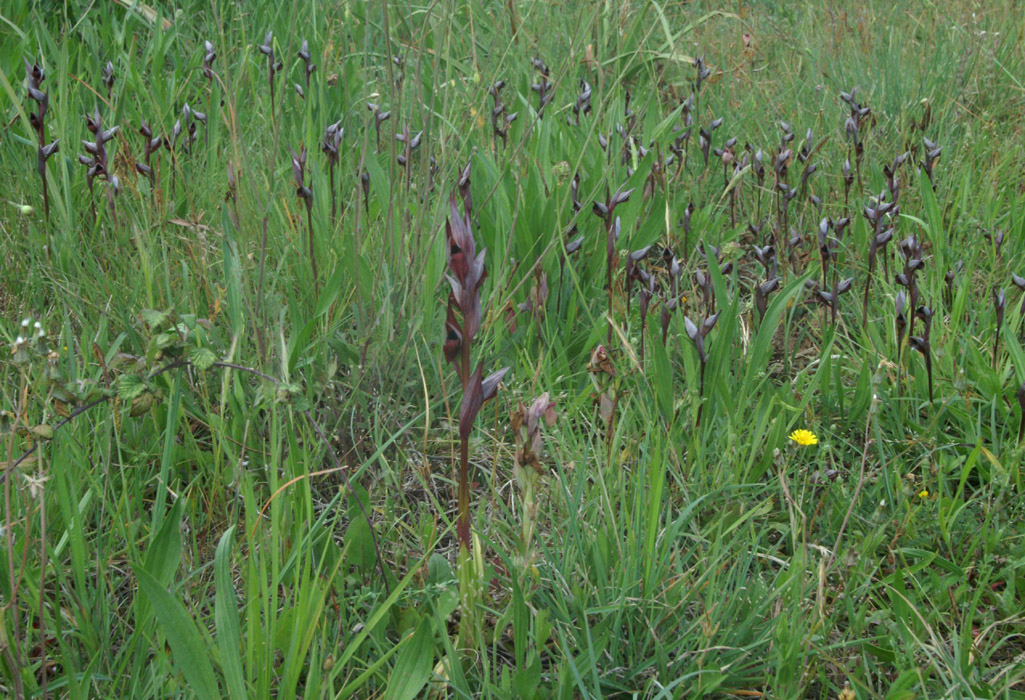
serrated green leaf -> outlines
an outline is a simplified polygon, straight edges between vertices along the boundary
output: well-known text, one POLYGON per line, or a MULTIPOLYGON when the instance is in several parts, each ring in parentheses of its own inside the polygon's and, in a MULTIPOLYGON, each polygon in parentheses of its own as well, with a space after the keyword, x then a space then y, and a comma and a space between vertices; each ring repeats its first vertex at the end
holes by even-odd
POLYGON ((151 392, 147 391, 134 398, 131 403, 130 416, 137 417, 147 413, 152 407, 155 402, 155 397, 151 392))
POLYGON ((147 387, 143 379, 139 375, 125 374, 118 378, 117 392, 118 398, 124 401, 132 401, 146 391, 147 387))
POLYGON ((51 425, 45 424, 41 424, 31 428, 30 431, 34 437, 45 440, 52 440, 54 436, 54 429, 51 425))
POLYGON ((175 344, 179 340, 180 336, 174 332, 167 331, 160 333, 153 338, 152 342, 155 347, 161 350, 163 350, 175 344))
POLYGON ((202 347, 191 347, 188 354, 190 363, 198 369, 204 371, 210 368, 217 360, 216 354, 208 348, 202 347))
POLYGON ((144 309, 139 313, 139 317, 150 330, 156 330, 166 323, 169 317, 168 312, 159 311, 150 309, 144 309))

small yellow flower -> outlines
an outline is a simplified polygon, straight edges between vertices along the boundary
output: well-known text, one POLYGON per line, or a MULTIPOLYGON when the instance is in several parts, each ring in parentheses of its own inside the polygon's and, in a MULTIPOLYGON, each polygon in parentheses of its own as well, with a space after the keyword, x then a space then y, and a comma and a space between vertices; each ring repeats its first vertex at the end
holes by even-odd
POLYGON ((925 489, 924 489, 918 493, 918 497, 923 500, 929 497, 929 491, 925 489))
POLYGON ((800 446, 808 446, 818 444, 818 437, 812 432, 805 429, 797 429, 789 435, 789 439, 793 441, 800 446))

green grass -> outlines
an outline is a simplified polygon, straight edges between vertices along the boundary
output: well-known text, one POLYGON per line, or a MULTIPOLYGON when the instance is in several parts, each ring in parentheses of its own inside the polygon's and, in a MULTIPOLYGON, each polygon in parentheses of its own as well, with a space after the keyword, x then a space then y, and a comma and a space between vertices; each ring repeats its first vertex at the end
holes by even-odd
POLYGON ((0 364, 4 482, 0 570, 0 688, 11 697, 650 697, 838 698, 978 697, 1025 698, 1025 543, 1019 389, 1025 379, 1021 294, 1010 274, 1025 274, 1025 19, 1012 2, 866 2, 826 8, 812 2, 505 2, 159 3, 169 26, 112 2, 7 0, 0 14, 0 333, 10 351, 0 364), (511 366, 496 401, 484 405, 470 439, 473 560, 458 567, 455 524, 460 382, 444 359, 447 201, 468 161, 477 249, 487 247, 483 323, 473 354, 486 371, 511 366), (766 279, 746 224, 760 208, 768 236, 775 219, 772 164, 784 120, 794 128, 790 184, 801 182, 797 153, 811 128, 818 172, 808 181, 822 212, 801 192, 787 211, 800 246, 778 254, 781 283, 760 320, 752 286, 766 279), (933 403, 922 355, 897 341, 894 319, 900 241, 913 234, 924 246, 920 301, 932 307, 933 403), (651 303, 642 362, 638 298, 626 302, 625 253, 650 245, 644 267, 662 283, 670 278, 662 248, 679 257, 683 295, 662 343, 660 295, 651 303), (894 238, 880 255, 861 328, 870 228, 860 210, 887 187, 883 167, 906 149, 894 238), (717 156, 705 168, 696 132, 720 116, 712 148, 733 137, 767 154, 763 189, 750 169, 732 181, 744 208, 734 226, 717 156), (836 279, 855 278, 833 322, 804 285, 823 276, 816 236, 821 217, 853 219, 837 250, 836 279), (41 62, 50 102, 45 134, 61 148, 46 164, 51 217, 45 219, 22 57, 41 62), (120 133, 105 146, 121 187, 111 214, 103 180, 90 193, 78 155, 95 107, 120 133), (208 115, 191 148, 154 153, 157 189, 133 170, 143 153, 140 119, 166 138, 186 104, 208 115), (559 419, 541 428, 540 474, 519 468, 510 414, 548 391, 559 419), (709 65, 682 174, 673 162, 647 187, 656 159, 669 156, 698 55, 709 65), (872 108, 859 175, 845 208, 841 166, 849 154, 841 90, 872 108), (614 212, 621 220, 610 315, 604 225, 590 207, 619 188, 635 190, 614 212), (719 318, 708 336, 705 376, 683 320, 707 315, 695 272, 709 274, 719 318), (317 279, 312 275, 305 205, 296 196, 289 151, 306 147, 317 279), (340 119, 344 129, 335 176, 339 214, 333 218, 323 129, 340 119), (500 78, 511 123, 506 147, 492 135, 490 86, 500 78), (538 119, 535 55, 550 67, 555 96, 538 119), (543 271, 550 289, 541 320, 519 309, 543 271), (269 30, 282 65, 271 102, 267 59, 257 48, 269 30), (918 169, 926 137, 943 147, 931 182, 918 169), (582 77, 592 85, 592 112, 569 124, 582 77), (608 336, 613 375, 589 372, 592 353, 608 336), (622 160, 627 90, 639 145, 622 160), (1003 288, 1008 300, 995 363, 996 314, 990 292, 1003 288), (406 168, 397 132, 424 133, 406 168), (298 49, 306 38, 317 67, 307 88, 298 49), (798 427, 814 431, 820 443, 799 449, 786 436, 798 427), (203 77, 203 40, 217 48, 212 82, 203 77), (370 102, 392 112, 377 138, 370 102), (584 245, 562 264, 564 242, 580 234, 584 245), (109 59, 116 69, 110 99, 101 72, 109 59), (1006 233, 999 256, 984 234, 1006 233), (945 273, 962 263, 948 294, 945 273), (579 214, 570 194, 579 173, 579 214))

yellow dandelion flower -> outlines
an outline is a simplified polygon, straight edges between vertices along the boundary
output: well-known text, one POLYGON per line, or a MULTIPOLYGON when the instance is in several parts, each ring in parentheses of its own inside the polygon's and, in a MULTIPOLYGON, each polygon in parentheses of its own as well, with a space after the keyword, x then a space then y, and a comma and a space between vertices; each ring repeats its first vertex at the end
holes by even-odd
POLYGON ((924 489, 918 493, 918 497, 921 499, 925 499, 929 497, 929 491, 925 489, 924 489))
POLYGON ((805 429, 798 429, 791 433, 788 438, 800 446, 808 446, 818 444, 818 437, 812 432, 805 429))

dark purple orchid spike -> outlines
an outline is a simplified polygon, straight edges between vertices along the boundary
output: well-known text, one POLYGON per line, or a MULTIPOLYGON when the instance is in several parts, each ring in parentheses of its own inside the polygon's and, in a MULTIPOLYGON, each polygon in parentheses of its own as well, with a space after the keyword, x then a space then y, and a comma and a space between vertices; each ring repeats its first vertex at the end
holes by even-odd
POLYGON ((568 257, 575 254, 581 249, 585 236, 577 236, 578 228, 575 218, 583 208, 583 204, 579 198, 580 175, 576 172, 570 184, 571 200, 574 213, 574 221, 564 237, 563 253, 559 257, 560 268, 559 287, 559 294, 556 305, 561 309, 561 299, 563 286, 565 265, 568 257))
POLYGON ((414 150, 420 146, 423 133, 422 131, 412 135, 409 129, 408 125, 403 126, 402 132, 395 135, 396 140, 403 144, 403 148, 401 153, 397 154, 396 159, 399 165, 403 167, 406 171, 407 181, 407 187, 411 184, 412 172, 412 155, 414 150))
POLYGON ((855 278, 851 277, 834 283, 831 291, 818 290, 817 294, 819 301, 829 307, 831 314, 831 322, 835 325, 838 314, 838 305, 839 297, 848 292, 851 288, 855 278))
POLYGON ((49 95, 41 90, 41 85, 45 78, 44 70, 36 63, 30 63, 26 57, 24 61, 26 70, 28 91, 28 97, 36 103, 35 111, 29 110, 29 123, 36 132, 37 144, 37 171, 41 179, 45 219, 48 224, 50 208, 46 172, 46 162, 53 155, 59 151, 59 138, 48 144, 46 140, 45 118, 49 108, 49 95))
POLYGON ((668 333, 672 315, 679 306, 678 300, 673 297, 666 297, 663 300, 660 316, 662 339, 663 345, 667 345, 668 333))
POLYGON ((929 339, 922 336, 915 336, 910 338, 909 342, 911 347, 922 355, 926 365, 929 389, 929 401, 933 404, 933 396, 932 363, 930 342, 929 339))
POLYGON ((1020 421, 1018 435, 1018 444, 1020 445, 1025 437, 1025 382, 1023 382, 1018 390, 1017 395, 1020 411, 1020 421))
POLYGON ((97 177, 106 181, 108 185, 107 190, 108 206, 116 225, 115 196, 120 192, 120 184, 117 178, 109 171, 108 153, 105 145, 118 135, 119 126, 104 130, 98 107, 96 107, 92 117, 87 116, 87 129, 94 135, 95 141, 82 141, 82 146, 88 155, 80 155, 78 161, 87 167, 87 183, 90 190, 90 201, 93 208, 94 222, 96 218, 95 204, 92 197, 93 182, 97 177))
POLYGON ((688 336, 694 345, 698 353, 700 365, 699 392, 699 406, 695 425, 700 425, 703 403, 705 371, 709 357, 705 339, 714 327, 721 313, 718 312, 705 318, 699 327, 688 316, 684 316, 685 329, 688 336))
POLYGON ((927 138, 923 137, 923 142, 925 147, 924 156, 921 166, 935 189, 936 186, 933 177, 933 169, 941 154, 942 148, 927 138))
POLYGON ((551 92, 553 85, 549 80, 550 70, 548 66, 539 58, 535 57, 531 61, 534 68, 539 72, 540 76, 538 82, 532 84, 530 89, 538 94, 538 119, 542 119, 545 106, 550 102, 553 96, 551 92))
MULTIPOLYGON (((714 149, 714 153, 720 160, 723 166, 723 181, 724 193, 729 187, 729 169, 731 165, 735 165, 735 159, 736 157, 735 148, 737 141, 737 137, 731 137, 725 141, 722 148, 714 149)), ((735 200, 736 196, 736 188, 729 189, 730 199, 731 226, 736 226, 735 200)))
POLYGON ((850 159, 847 158, 842 167, 842 177, 844 184, 844 205, 847 206, 849 202, 849 193, 854 180, 854 176, 851 169, 850 159))
MULTIPOLYGON (((904 271, 896 276, 896 282, 908 289, 910 307, 917 308, 920 294, 917 279, 917 273, 924 267, 922 243, 912 235, 901 241, 899 245, 900 252, 905 261, 904 271)), ((909 323, 909 336, 914 334, 915 316, 911 316, 909 323)))
MULTIPOLYGON (((796 195, 796 191, 792 193, 788 180, 789 166, 793 155, 792 148, 782 148, 773 158, 772 166, 775 178, 775 183, 773 189, 776 194, 776 201, 777 219, 774 231, 774 238, 789 229, 788 206, 790 200, 796 195)), ((786 145, 788 132, 791 137, 793 133, 788 131, 789 127, 785 122, 781 122, 782 126, 787 127, 784 132, 783 144, 786 145)))
POLYGON ((700 95, 703 84, 711 75, 711 69, 706 66, 703 57, 696 57, 692 63, 696 70, 696 77, 693 92, 695 96, 694 105, 694 112, 700 114, 700 95))
POLYGON ((171 131, 170 136, 163 139, 163 146, 169 152, 171 159, 171 182, 172 188, 171 201, 175 201, 176 195, 176 147, 179 143, 182 130, 181 119, 176 119, 171 131))
POLYGON ((604 220, 606 231, 606 283, 608 299, 608 329, 606 345, 610 345, 612 337, 613 288, 613 275, 615 268, 616 243, 620 235, 621 223, 619 217, 614 216, 615 209, 618 205, 627 201, 634 189, 624 191, 620 188, 613 195, 607 195, 605 202, 595 201, 593 205, 593 212, 604 220))
POLYGON ((482 363, 470 374, 472 344, 480 327, 481 317, 480 291, 487 274, 484 258, 485 251, 477 252, 468 209, 459 210, 459 201, 453 194, 449 203, 450 211, 446 226, 448 278, 451 288, 448 299, 444 351, 446 359, 455 365, 463 390, 459 424, 460 446, 460 459, 458 483, 458 509, 457 533, 461 549, 468 552, 470 545, 469 504, 469 454, 468 443, 474 421, 484 403, 495 396, 498 386, 509 368, 502 369, 482 380, 482 363))
POLYGON ((695 101, 695 95, 692 91, 688 98, 682 102, 682 110, 681 114, 682 124, 674 126, 674 130, 677 134, 670 148, 677 160, 677 177, 681 176, 683 169, 688 165, 689 154, 687 146, 693 132, 695 101))
POLYGON ((205 40, 204 43, 204 53, 202 61, 203 65, 203 75, 208 81, 212 82, 214 77, 213 67, 213 63, 217 56, 215 48, 212 42, 205 40))
MULTIPOLYGON (((1025 292, 1025 277, 1020 276, 1012 272, 1012 283, 1024 292, 1025 292)), ((1021 307, 1020 314, 1025 315, 1025 294, 1023 294, 1021 307)))
POLYGON ((588 115, 591 111, 591 101, 592 89, 589 83, 585 79, 580 79, 580 91, 572 108, 573 114, 574 115, 572 121, 567 115, 567 123, 574 125, 579 125, 580 114, 588 115))
MULTIPOLYGON (((617 123, 616 127, 616 131, 623 141, 623 145, 621 151, 621 164, 626 165, 631 162, 633 151, 638 151, 640 147, 640 142, 632 133, 635 123, 635 116, 630 109, 629 105, 631 97, 631 94, 628 89, 625 94, 625 115, 627 119, 627 126, 617 123)), ((632 168, 628 168, 628 177, 632 176, 632 168)), ((638 158, 644 157, 638 153, 638 158)))
POLYGON ((800 189, 801 193, 807 193, 808 189, 808 184, 810 177, 816 173, 818 169, 818 165, 815 163, 811 163, 804 168, 801 177, 800 189))
POLYGON ((367 105, 369 110, 373 113, 374 117, 376 136, 377 149, 379 152, 381 147, 380 140, 381 138, 380 133, 381 125, 391 117, 391 111, 382 111, 378 105, 374 103, 368 103, 367 105))
POLYGON ((921 305, 915 309, 915 316, 923 323, 923 337, 930 338, 931 330, 931 325, 934 315, 934 313, 930 307, 926 305, 921 305))
MULTIPOLYGON (((753 241, 756 241, 755 245, 756 259, 758 255, 759 243, 765 243, 763 234, 765 223, 764 219, 757 222, 748 221, 747 228, 748 233, 753 241)), ((769 243, 770 247, 773 244, 769 243)))
POLYGON ((691 226, 693 214, 696 208, 692 200, 688 205, 684 212, 683 218, 684 238, 684 260, 688 260, 690 255, 690 245, 689 245, 691 230, 691 226))
MULTIPOLYGON (((208 40, 204 40, 204 52, 202 62, 203 66, 202 70, 204 76, 208 82, 208 99, 207 104, 209 114, 212 110, 213 90, 213 82, 215 75, 213 69, 213 63, 217 56, 214 45, 208 40)), ((209 129, 206 129, 204 134, 205 146, 209 148, 209 129)))
POLYGON ((798 160, 802 163, 806 163, 812 154, 814 137, 812 129, 808 128, 806 132, 805 138, 798 152, 798 160))
POLYGON ((999 340, 1004 318, 1006 306, 1006 296, 1003 289, 993 289, 992 296, 995 314, 995 330, 993 352, 993 368, 997 370, 998 362, 998 352, 999 340))
POLYGON ((652 246, 650 245, 641 249, 628 253, 626 257, 624 279, 625 277, 626 309, 629 315, 633 286, 636 281, 644 281, 643 279, 646 274, 639 264, 647 255, 652 246))
POLYGON ((768 301, 770 294, 778 289, 780 281, 780 277, 773 277, 761 283, 755 284, 755 303, 759 316, 759 320, 764 319, 767 308, 768 301))
POLYGON ((900 290, 896 296, 895 307, 895 331, 897 347, 897 355, 899 357, 907 324, 907 319, 904 311, 906 304, 906 295, 904 290, 900 290))
POLYGON ((923 329, 922 335, 913 337, 909 341, 913 349, 922 354, 926 365, 928 381, 929 399, 931 405, 934 399, 933 388, 933 376, 930 337, 933 312, 928 306, 922 305, 915 310, 915 317, 919 319, 922 323, 923 329))
POLYGON ((166 145, 170 150, 178 146, 184 153, 191 153, 196 139, 197 123, 207 124, 207 115, 191 108, 189 104, 185 102, 182 112, 182 118, 176 121, 172 134, 172 141, 166 145))
POLYGON ((329 180, 331 195, 331 211, 332 221, 336 221, 336 202, 335 169, 340 163, 339 149, 343 134, 342 121, 327 125, 321 143, 321 149, 327 158, 329 167, 329 180))
POLYGON ((516 465, 521 468, 532 467, 539 474, 543 472, 543 466, 540 460, 543 452, 543 445, 541 429, 545 425, 552 427, 557 419, 554 403, 546 391, 528 407, 520 403, 518 407, 511 415, 511 427, 516 447, 514 457, 516 465))
POLYGON ((151 202, 155 200, 156 186, 155 173, 153 165, 151 161, 153 154, 158 154, 162 143, 162 138, 154 135, 150 127, 143 118, 139 131, 144 138, 144 162, 135 164, 137 172, 147 177, 150 182, 151 198, 151 202))
POLYGON ((547 301, 549 291, 546 274, 539 266, 535 271, 535 279, 529 292, 528 301, 518 304, 517 308, 530 314, 535 324, 538 342, 542 342, 542 330, 541 325, 545 318, 547 301))
POLYGON ((800 232, 793 228, 791 228, 786 243, 788 260, 789 259, 792 266, 796 266, 797 256, 797 248, 803 244, 803 238, 800 232))
POLYGON ((704 161, 704 165, 707 167, 709 161, 709 157, 711 145, 711 132, 703 127, 699 129, 699 145, 704 161))
POLYGON ((828 218, 824 218, 819 221, 817 237, 822 269, 822 286, 826 287, 829 267, 833 259, 833 253, 834 251, 829 234, 829 230, 832 223, 828 218))
POLYGON ((393 75, 397 90, 401 93, 404 80, 404 75, 405 57, 398 55, 392 56, 392 62, 395 68, 393 75))
POLYGON ((778 182, 786 182, 788 173, 789 164, 792 157, 792 150, 788 148, 782 150, 774 157, 773 162, 774 171, 777 177, 778 182))
POLYGON ((311 75, 316 69, 316 65, 311 62, 311 55, 309 50, 308 41, 304 38, 301 43, 301 46, 298 52, 298 57, 303 61, 305 68, 305 85, 307 89, 309 88, 311 75))
POLYGON ((1005 231, 1001 229, 994 233, 988 232, 984 233, 985 238, 990 241, 995 252, 997 261, 1002 263, 1002 248, 1005 238, 1005 231))
POLYGON ((704 307, 708 310, 712 309, 715 304, 715 293, 711 275, 700 269, 694 271, 694 279, 695 283, 702 294, 704 307))
POLYGON ((498 152, 498 139, 501 139, 503 148, 507 145, 508 131, 509 126, 517 117, 518 113, 507 114, 506 110, 506 106, 501 97, 501 91, 505 85, 505 80, 498 80, 489 88, 489 92, 492 96, 494 101, 494 106, 492 110, 492 126, 495 137, 494 145, 496 157, 498 152))
MULTIPOLYGON (((753 246, 753 253, 755 258, 763 267, 767 278, 775 277, 778 267, 778 261, 776 252, 774 246, 770 244, 763 247, 756 245, 753 246)), ((755 233, 757 233, 757 229, 749 224, 749 228, 755 233)))
POLYGON ((670 264, 669 262, 670 281, 672 294, 675 299, 682 300, 680 286, 683 271, 683 267, 680 260, 673 254, 670 264))
POLYGON ((779 126, 781 130, 781 144, 780 151, 789 150, 787 144, 794 141, 795 135, 791 125, 785 121, 780 121, 779 126))
POLYGON ((471 173, 472 159, 469 159, 464 167, 460 172, 459 177, 457 182, 458 188, 465 210, 468 214, 472 214, 473 208, 471 185, 471 173))
MULTIPOLYGON (((877 217, 875 221, 869 218, 870 223, 873 227, 873 232, 870 237, 870 243, 868 255, 868 269, 866 277, 863 304, 863 328, 867 328, 867 318, 870 289, 874 271, 876 266, 877 254, 880 249, 885 250, 886 245, 892 240, 895 231, 892 227, 880 233, 879 228, 883 217, 877 217)), ((875 211, 866 208, 866 212, 875 211)))
POLYGON ((672 158, 672 156, 667 160, 660 146, 652 144, 656 151, 656 156, 651 165, 648 178, 645 182, 644 191, 644 198, 647 199, 652 197, 656 191, 664 187, 666 180, 665 175, 667 167, 672 158))
POLYGON ((107 61, 102 71, 102 80, 107 89, 108 102, 112 99, 112 93, 115 77, 114 65, 111 61, 107 61))
MULTIPOLYGON (((963 269, 963 261, 959 259, 953 268, 947 270, 944 277, 945 285, 945 289, 944 293, 946 298, 946 304, 952 307, 953 301, 954 283, 958 273, 963 269)), ((1023 312, 1025 312, 1025 299, 1023 299, 1023 312)))
POLYGON ((369 205, 370 183, 370 178, 368 170, 365 168, 361 168, 359 175, 362 189, 366 215, 369 217, 369 205))
MULTIPOLYGON (((841 92, 841 100, 848 106, 849 114, 845 122, 845 133, 847 137, 849 152, 852 148, 855 156, 855 165, 859 186, 859 192, 862 188, 861 171, 861 163, 864 152, 864 143, 865 129, 872 120, 871 109, 856 102, 856 89, 848 93, 841 92)), ((847 182, 850 170, 849 155, 845 167, 844 178, 848 191, 850 186, 847 182)))
POLYGON ((307 216, 310 263, 314 286, 314 294, 319 297, 319 286, 318 271, 316 261, 315 242, 312 218, 313 193, 306 181, 306 172, 307 152, 305 146, 301 144, 299 154, 290 148, 292 170, 296 186, 296 195, 305 205, 307 216))
POLYGON ((284 63, 276 58, 273 46, 273 32, 267 31, 263 44, 257 46, 258 50, 267 57, 268 63, 268 81, 271 95, 272 113, 275 108, 275 92, 274 83, 277 73, 281 71, 284 63))
POLYGON ((640 361, 643 366, 645 354, 645 341, 647 317, 650 309, 650 304, 655 293, 655 277, 648 274, 646 283, 642 285, 638 294, 640 318, 641 320, 640 361))
POLYGON ((431 194, 433 194, 435 187, 435 182, 439 167, 436 159, 432 154, 428 159, 428 167, 427 172, 428 178, 427 185, 420 197, 421 202, 426 202, 431 194))

